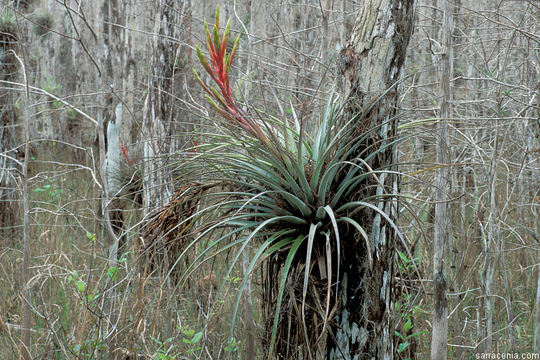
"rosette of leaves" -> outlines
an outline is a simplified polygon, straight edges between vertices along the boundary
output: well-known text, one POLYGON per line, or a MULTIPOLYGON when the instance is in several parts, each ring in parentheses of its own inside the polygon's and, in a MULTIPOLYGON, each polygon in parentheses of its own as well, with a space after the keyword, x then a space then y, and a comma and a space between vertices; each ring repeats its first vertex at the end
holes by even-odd
MULTIPOLYGON (((197 147, 196 156, 191 156, 183 166, 185 174, 197 174, 208 182, 217 181, 228 184, 227 191, 211 193, 212 199, 187 221, 212 214, 213 221, 206 224, 190 246, 204 242, 205 246, 186 273, 215 254, 233 250, 226 278, 230 277, 246 249, 250 249, 251 255, 247 273, 251 274, 262 265, 264 280, 262 304, 266 335, 265 351, 268 356, 276 355, 287 358, 312 356, 327 334, 336 300, 343 251, 364 251, 371 257, 370 243, 362 217, 367 213, 377 212, 393 226, 392 220, 375 204, 383 197, 392 195, 364 190, 380 185, 379 177, 388 170, 371 168, 368 164, 391 144, 366 147, 366 140, 380 127, 359 133, 354 124, 371 109, 365 109, 349 119, 343 118, 343 107, 337 96, 330 96, 312 133, 307 132, 291 107, 292 119, 280 119, 241 107, 234 98, 229 78, 231 66, 239 44, 238 36, 229 54, 226 49, 230 31, 230 21, 221 36, 218 9, 212 32, 205 21, 208 61, 200 48, 195 48, 201 64, 216 86, 208 85, 194 69, 195 75, 205 92, 207 101, 220 116, 225 130, 204 135, 213 140, 197 147)), ((245 276, 238 294, 231 327, 231 339, 243 289, 250 276, 245 276)))

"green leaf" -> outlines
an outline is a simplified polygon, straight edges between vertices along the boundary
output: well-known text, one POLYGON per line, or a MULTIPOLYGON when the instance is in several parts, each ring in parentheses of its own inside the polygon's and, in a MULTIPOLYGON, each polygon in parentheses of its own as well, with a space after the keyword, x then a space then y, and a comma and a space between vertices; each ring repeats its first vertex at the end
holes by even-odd
POLYGON ((160 345, 164 345, 163 344, 159 339, 154 337, 150 335, 148 336, 155 342, 160 345))
POLYGON ((397 252, 399 256, 402 260, 403 261, 406 263, 408 263, 410 261, 406 255, 402 252, 400 250, 396 249, 397 252))
POLYGON ((215 52, 217 53, 219 52, 220 44, 221 44, 220 39, 218 28, 218 26, 217 22, 213 29, 213 39, 215 48, 215 52))
POLYGON ((289 234, 293 232, 290 229, 278 231, 267 238, 265 242, 260 246, 255 254, 252 258, 250 263, 247 269, 243 280, 238 291, 230 328, 229 342, 233 341, 233 333, 236 319, 243 293, 246 285, 250 278, 249 274, 251 274, 257 263, 266 257, 269 256, 277 251, 285 248, 294 242, 294 238, 288 237, 289 234), (285 237, 285 239, 278 241, 281 237, 285 237))
POLYGON ((77 280, 75 284, 76 284, 77 291, 80 293, 83 293, 86 289, 86 284, 85 282, 81 280, 77 280))
POLYGON ((319 184, 318 192, 318 197, 321 201, 326 202, 326 196, 331 187, 331 186, 335 179, 335 177, 339 170, 342 165, 338 163, 333 163, 330 167, 326 168, 323 174, 319 184))
POLYGON ((420 336, 419 335, 428 333, 428 331, 426 330, 422 330, 424 331, 419 331, 409 335, 405 337, 406 340, 412 338, 416 336, 420 336))
MULTIPOLYGON (((224 51, 224 59, 223 59, 226 66, 227 66, 226 57, 226 47, 228 42, 230 27, 230 19, 227 20, 229 21, 227 21, 224 33, 223 32, 222 42, 221 46, 225 48, 224 51)), ((221 52, 221 49, 220 50, 221 52)))
POLYGON ((127 260, 127 256, 129 255, 130 251, 127 251, 123 253, 118 260, 118 263, 125 263, 127 260))
POLYGON ((233 60, 240 40, 240 34, 239 34, 236 39, 233 46, 231 53, 228 58, 227 61, 229 67, 231 62, 232 63, 233 60))
POLYGON ((397 352, 400 353, 404 351, 410 344, 410 342, 406 341, 407 342, 400 343, 398 346, 397 352))
POLYGON ((201 331, 196 333, 195 333, 192 339, 191 338, 191 343, 194 344, 198 342, 202 339, 203 335, 203 332, 201 331))
MULTIPOLYGON (((335 216, 334 210, 328 205, 324 207, 331 220, 332 225, 333 225, 335 241, 336 241, 337 259, 338 259, 337 266, 337 276, 339 279, 340 273, 340 269, 341 249, 340 238, 339 227, 337 226, 337 222, 335 216)), ((336 300, 337 302, 338 294, 338 283, 336 283, 336 300)))
POLYGON ((41 188, 38 188, 34 189, 34 193, 35 192, 39 194, 43 194, 41 193, 45 192, 45 189, 41 188))
POLYGON ((215 23, 215 27, 218 28, 219 28, 220 17, 219 16, 219 4, 216 5, 215 23))
POLYGON ((316 233, 317 228, 322 224, 320 222, 316 224, 311 224, 309 230, 307 248, 306 253, 306 257, 304 279, 302 293, 302 318, 305 325, 305 301, 307 293, 308 288, 310 271, 311 267, 311 260, 313 248, 313 244, 315 239, 316 233))
POLYGON ((280 311, 283 299, 283 296, 292 262, 295 256, 298 249, 305 239, 307 237, 304 235, 300 235, 296 239, 288 253, 287 257, 283 266, 282 271, 278 295, 276 307, 274 314, 274 321, 272 329, 271 339, 270 346, 270 353, 268 358, 272 358, 279 320, 280 311))
POLYGON ((117 275, 118 269, 118 267, 110 267, 108 270, 107 275, 111 280, 115 280, 117 275))
POLYGON ((403 329, 404 333, 408 333, 409 331, 412 327, 412 322, 410 318, 409 318, 405 324, 404 323, 403 329))
POLYGON ((320 206, 317 210, 316 215, 316 219, 320 221, 325 219, 323 218, 325 218, 327 214, 325 208, 322 206, 320 206))

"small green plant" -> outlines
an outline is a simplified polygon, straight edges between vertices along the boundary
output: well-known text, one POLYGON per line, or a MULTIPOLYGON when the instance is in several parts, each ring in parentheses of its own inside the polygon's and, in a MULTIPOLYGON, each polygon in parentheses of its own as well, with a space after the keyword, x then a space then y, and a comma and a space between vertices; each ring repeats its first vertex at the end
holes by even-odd
MULTIPOLYGON (((399 340, 396 350, 398 354, 408 355, 411 353, 405 350, 409 349, 413 341, 422 334, 426 333, 427 331, 412 332, 415 316, 422 310, 417 306, 412 305, 413 294, 403 293, 401 298, 396 302, 395 307, 397 317, 399 321, 404 323, 403 324, 400 329, 396 330, 394 334, 399 340)), ((395 250, 400 258, 397 262, 398 268, 401 274, 414 274, 417 268, 420 264, 420 257, 412 258, 400 250, 395 250)), ((403 360, 410 360, 410 357, 404 357, 403 360)))
POLYGON ((408 333, 412 328, 412 323, 411 318, 408 318, 404 325, 403 324, 402 333, 395 331, 395 335, 399 337, 399 338, 403 341, 399 343, 397 350, 398 353, 402 353, 410 344, 409 339, 411 335, 403 335, 408 333))
POLYGON ((196 332, 192 329, 187 329, 182 331, 183 335, 183 340, 182 338, 183 343, 184 343, 191 346, 192 347, 185 351, 186 355, 188 355, 192 354, 197 351, 201 350, 201 346, 197 345, 201 340, 203 337, 203 333, 202 331, 196 332))
POLYGON ((160 340, 154 337, 150 336, 150 337, 158 346, 158 348, 156 352, 156 359, 161 360, 173 360, 177 358, 178 354, 172 354, 173 350, 177 347, 176 346, 173 342, 175 338, 171 337, 163 341, 160 340))
POLYGON ((398 267, 400 271, 406 270, 413 271, 414 271, 418 265, 421 259, 418 257, 410 259, 406 254, 399 250, 396 250, 399 256, 400 260, 399 262, 398 260, 398 267))
POLYGON ((49 183, 42 186, 34 189, 34 192, 40 195, 42 195, 46 197, 46 201, 51 203, 55 203, 58 199, 59 200, 62 194, 62 189, 56 187, 52 182, 53 181, 49 181, 49 183))
POLYGON ((116 280, 117 275, 118 271, 118 267, 110 267, 107 272, 107 277, 111 279, 112 281, 116 280))
POLYGON ((96 240, 96 234, 88 232, 86 234, 88 240, 92 241, 90 242, 95 242, 96 240))
POLYGON ((107 350, 106 344, 101 337, 96 338, 88 339, 82 343, 78 343, 72 346, 71 349, 79 358, 86 358, 90 359, 95 357, 95 352, 102 352, 107 350))
POLYGON ((86 282, 83 281, 79 275, 77 271, 73 271, 71 275, 69 275, 67 279, 68 283, 68 284, 72 283, 74 284, 76 289, 79 294, 83 294, 86 290, 86 282))
POLYGON ((97 305, 97 300, 101 298, 102 293, 95 293, 91 292, 86 281, 84 281, 82 276, 78 272, 74 270, 67 278, 67 284, 73 284, 74 289, 80 302, 86 307, 93 307, 97 305))
MULTIPOLYGON (((395 305, 396 313, 400 319, 405 321, 399 330, 395 330, 395 335, 399 340, 398 345, 396 350, 398 354, 404 353, 411 345, 413 341, 421 335, 427 333, 427 330, 412 332, 414 324, 413 322, 418 313, 422 311, 418 306, 414 306, 411 312, 411 299, 413 298, 412 294, 404 294, 401 300, 397 301, 395 305)), ((403 360, 411 360, 408 357, 403 360)))
POLYGON ((236 338, 231 338, 228 345, 226 346, 225 346, 224 350, 228 353, 233 353, 237 352, 241 344, 241 341, 234 339, 236 338))
POLYGON ((227 281, 234 285, 238 284, 242 279, 239 277, 229 277, 228 276, 227 281))

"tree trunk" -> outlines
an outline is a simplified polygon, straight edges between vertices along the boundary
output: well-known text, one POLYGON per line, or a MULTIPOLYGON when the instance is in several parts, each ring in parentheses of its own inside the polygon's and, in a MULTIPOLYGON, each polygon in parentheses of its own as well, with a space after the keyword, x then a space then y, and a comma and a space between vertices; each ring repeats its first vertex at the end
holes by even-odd
POLYGON ((144 180, 143 201, 146 211, 149 212, 166 204, 174 191, 171 187, 172 175, 167 170, 165 155, 171 151, 171 123, 174 118, 175 112, 173 102, 175 96, 174 85, 175 65, 180 44, 170 41, 176 37, 179 12, 175 5, 175 1, 169 0, 160 0, 155 3, 155 16, 154 37, 152 46, 151 67, 148 82, 148 93, 145 104, 143 127, 144 165, 144 180))
POLYGON ((534 352, 539 353, 540 353, 540 271, 538 271, 537 274, 537 285, 536 300, 535 304, 536 310, 535 315, 535 319, 534 342, 534 352))
MULTIPOLYGON (((22 307, 21 312, 22 316, 21 323, 21 343, 20 352, 22 360, 28 360, 32 359, 30 350, 31 340, 32 312, 32 294, 29 282, 31 247, 30 211, 28 195, 28 181, 29 183, 28 169, 30 146, 31 139, 30 134, 30 92, 25 64, 19 56, 15 55, 20 64, 23 75, 25 87, 25 91, 23 111, 25 144, 25 153, 22 168, 22 186, 23 208, 23 252, 22 277, 22 307)), ((25 49, 21 47, 22 54, 26 59, 25 53, 25 49)))
MULTIPOLYGON (((245 340, 242 354, 244 359, 255 359, 256 355, 256 327, 253 310, 252 289, 252 283, 250 277, 250 275, 247 270, 249 265, 249 254, 250 250, 247 246, 243 251, 243 259, 242 264, 243 276, 248 278, 245 286, 243 295, 244 309, 243 318, 245 330, 245 340)), ((249 32, 247 29, 246 24, 242 23, 242 26, 247 36, 247 55, 245 62, 246 74, 250 75, 251 71, 252 58, 251 60, 253 39, 252 37, 255 31, 255 21, 253 21, 253 12, 257 5, 250 1, 246 5, 246 15, 249 25, 249 32)), ((250 99, 250 83, 246 80, 244 88, 244 99, 250 99)))
MULTIPOLYGON (((534 350, 536 353, 540 353, 540 268, 537 272, 537 287, 535 307, 536 307, 535 321, 534 344, 534 350)), ((536 84, 537 92, 536 98, 537 104, 537 118, 540 118, 540 96, 537 94, 540 94, 540 80, 536 84)), ((538 220, 539 217, 536 218, 536 223, 539 224, 538 220)))
MULTIPOLYGON (((373 263, 369 266, 368 253, 355 249, 345 249, 342 260, 343 270, 340 276, 339 306, 334 327, 335 341, 329 338, 328 359, 392 359, 394 351, 393 343, 394 331, 393 322, 395 293, 393 288, 395 235, 390 225, 378 214, 369 213, 364 219, 363 228, 371 229, 370 236, 373 263)), ((407 48, 413 28, 415 0, 366 0, 361 4, 350 38, 341 52, 340 70, 344 77, 343 92, 348 100, 347 111, 352 116, 393 86, 400 78, 407 48)), ((395 136, 398 93, 394 87, 376 103, 366 116, 361 118, 356 126, 361 131, 377 128, 366 145, 379 150, 395 136)), ((384 173, 379 175, 380 184, 365 196, 398 191, 397 177, 384 173)), ((389 146, 368 163, 374 169, 393 164, 394 148, 389 146)), ((381 200, 377 206, 392 218, 396 216, 396 203, 392 200, 381 200)))
MULTIPOLYGON (((100 155, 100 168, 103 191, 101 202, 101 209, 103 216, 103 224, 105 231, 105 243, 107 247, 109 267, 114 268, 118 266, 118 254, 124 240, 124 224, 123 213, 119 206, 118 198, 120 190, 124 186, 121 174, 122 162, 122 147, 123 141, 130 142, 130 120, 134 120, 130 110, 130 105, 126 106, 125 97, 132 104, 127 89, 132 87, 134 67, 132 65, 132 35, 126 30, 129 26, 129 20, 133 9, 127 1, 113 0, 96 4, 96 9, 99 13, 102 20, 99 25, 101 35, 98 40, 98 46, 103 50, 100 54, 100 79, 106 90, 101 98, 102 111, 98 115, 98 143, 100 155)), ((117 291, 115 280, 109 279, 107 284, 109 288, 106 295, 108 315, 105 339, 108 343, 110 360, 120 358, 121 354, 119 348, 118 330, 121 314, 117 297, 117 291)))
POLYGON ((443 0, 442 9, 443 15, 441 33, 442 52, 440 58, 440 84, 439 88, 440 100, 440 112, 437 127, 436 157, 438 166, 436 174, 436 195, 433 248, 433 286, 434 298, 433 327, 431 343, 431 359, 445 360, 447 358, 448 314, 446 293, 447 287, 444 265, 445 257, 445 248, 448 241, 447 231, 448 225, 448 216, 447 195, 448 181, 450 174, 447 165, 450 161, 448 142, 448 120, 451 116, 451 103, 450 79, 453 71, 452 36, 453 30, 452 3, 447 0, 443 0))

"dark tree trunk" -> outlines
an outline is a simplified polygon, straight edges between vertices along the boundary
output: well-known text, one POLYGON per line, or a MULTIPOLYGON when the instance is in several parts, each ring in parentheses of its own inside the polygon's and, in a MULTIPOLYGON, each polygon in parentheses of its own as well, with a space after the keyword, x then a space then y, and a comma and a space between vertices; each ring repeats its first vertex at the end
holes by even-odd
MULTIPOLYGON (((359 132, 372 131, 373 135, 369 137, 363 149, 371 149, 380 153, 367 162, 373 170, 390 165, 394 162, 394 146, 389 146, 383 151, 382 147, 392 142, 395 136, 398 95, 397 87, 392 87, 400 78, 408 43, 413 30, 415 0, 367 0, 362 2, 351 34, 346 46, 342 49, 340 69, 343 75, 343 93, 347 100, 347 111, 352 115, 386 92, 366 115, 359 119, 357 126, 359 132)), ((339 305, 333 330, 336 340, 329 338, 328 359, 392 359, 394 351, 393 343, 394 331, 393 322, 395 290, 393 286, 395 248, 397 239, 391 225, 380 215, 373 211, 365 211, 358 219, 370 234, 371 257, 365 248, 344 249, 343 271, 340 275, 339 305)), ((367 186, 363 197, 383 193, 394 193, 398 191, 397 177, 379 172, 378 178, 383 187, 374 182, 371 187, 367 186)), ((396 199, 378 202, 377 207, 392 218, 396 218, 396 199)))

